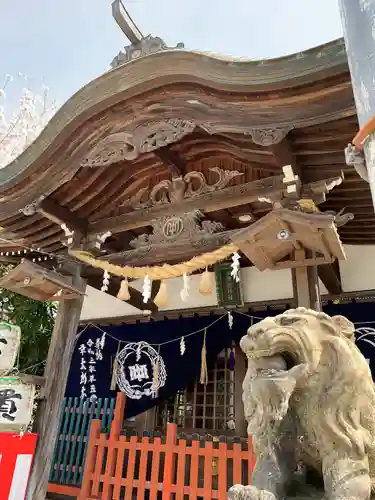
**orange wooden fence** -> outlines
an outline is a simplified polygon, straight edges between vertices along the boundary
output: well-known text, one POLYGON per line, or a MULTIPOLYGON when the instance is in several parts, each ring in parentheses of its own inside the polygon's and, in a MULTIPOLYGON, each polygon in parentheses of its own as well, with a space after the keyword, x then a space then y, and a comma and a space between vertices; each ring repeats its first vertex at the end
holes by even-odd
POLYGON ((127 437, 120 434, 122 425, 125 405, 125 394, 118 394, 114 418, 109 437, 100 431, 100 420, 93 420, 91 429, 82 485, 79 500, 131 500, 135 498, 139 500, 153 500, 214 499, 227 499, 227 491, 231 485, 240 483, 249 485, 255 460, 249 438, 247 450, 243 450, 240 443, 234 443, 231 447, 221 441, 216 448, 213 442, 195 440, 177 439, 177 428, 175 424, 168 424, 166 439, 144 437, 140 440, 135 436, 127 437))

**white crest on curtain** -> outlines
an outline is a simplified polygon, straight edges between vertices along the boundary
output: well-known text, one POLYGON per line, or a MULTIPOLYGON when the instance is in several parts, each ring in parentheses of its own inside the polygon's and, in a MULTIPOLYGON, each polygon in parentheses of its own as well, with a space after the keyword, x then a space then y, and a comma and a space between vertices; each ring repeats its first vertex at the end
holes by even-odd
POLYGON ((159 389, 165 385, 167 376, 164 360, 152 346, 144 341, 136 343, 129 343, 119 352, 116 358, 118 363, 117 378, 117 384, 121 391, 125 393, 129 398, 139 400, 144 396, 149 397, 155 397, 159 389))

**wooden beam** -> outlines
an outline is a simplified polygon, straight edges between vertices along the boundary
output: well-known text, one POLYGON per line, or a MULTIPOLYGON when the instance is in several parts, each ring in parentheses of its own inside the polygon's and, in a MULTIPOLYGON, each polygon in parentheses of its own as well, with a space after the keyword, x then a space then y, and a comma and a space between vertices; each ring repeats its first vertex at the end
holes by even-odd
POLYGON ((18 375, 22 382, 26 384, 30 384, 42 387, 45 385, 46 381, 44 377, 30 374, 26 374, 20 373, 18 375))
POLYGON ((178 177, 182 176, 185 171, 185 161, 181 158, 179 154, 172 150, 170 146, 165 146, 154 151, 154 154, 167 166, 171 173, 173 177, 178 177))
POLYGON ((338 295, 342 293, 342 287, 339 269, 339 265, 337 260, 331 264, 327 264, 318 266, 318 275, 330 295, 338 295))
POLYGON ((51 198, 44 198, 36 208, 37 212, 56 224, 60 226, 64 224, 71 230, 77 231, 84 235, 86 234, 88 225, 87 221, 82 220, 69 210, 67 208, 63 207, 56 202, 51 198))
MULTIPOLYGON (((83 302, 83 295, 73 299, 60 302, 55 321, 44 374, 45 384, 43 391, 44 398, 40 401, 35 422, 35 431, 38 435, 38 441, 27 492, 27 500, 45 500, 47 492, 49 477, 57 435, 61 409, 65 393, 66 385, 76 340, 76 336, 83 302)), ((76 272, 73 276, 72 285, 84 291, 85 283, 80 276, 77 266, 76 272)))
POLYGON ((91 223, 88 230, 89 234, 97 234, 108 230, 115 233, 131 230, 132 229, 149 225, 151 220, 164 216, 170 215, 172 210, 174 215, 183 214, 195 210, 201 210, 207 213, 216 211, 258 201, 259 197, 268 197, 281 192, 285 189, 283 182, 283 176, 275 176, 240 185, 231 186, 214 192, 187 198, 182 202, 178 203, 159 205, 146 209, 132 212, 125 215, 110 217, 91 223))
MULTIPOLYGON (((152 291, 150 299, 146 305, 143 301, 142 293, 133 287, 129 286, 130 299, 126 303, 142 311, 145 310, 149 310, 153 313, 158 312, 158 308, 153 300, 157 292, 160 285, 160 281, 152 281, 152 291), (153 294, 155 287, 157 288, 155 293, 153 294)), ((106 293, 116 298, 121 284, 121 278, 115 276, 111 276, 107 292, 106 293)), ((102 277, 98 275, 92 275, 87 278, 87 284, 100 291, 102 284, 102 277)))
POLYGON ((279 167, 281 168, 286 165, 291 165, 293 170, 294 174, 299 176, 301 182, 303 182, 303 175, 302 170, 296 159, 296 155, 293 154, 292 147, 287 135, 282 141, 277 144, 271 145, 270 148, 274 156, 279 167))

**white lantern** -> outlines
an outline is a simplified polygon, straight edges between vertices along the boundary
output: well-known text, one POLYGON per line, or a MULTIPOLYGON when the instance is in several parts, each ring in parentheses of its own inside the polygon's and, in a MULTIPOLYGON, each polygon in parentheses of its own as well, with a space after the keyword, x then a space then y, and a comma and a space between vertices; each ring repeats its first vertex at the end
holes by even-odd
POLYGON ((32 418, 35 395, 35 386, 31 384, 26 384, 16 377, 0 377, 0 432, 16 432, 25 431, 30 423, 32 418))
POLYGON ((0 376, 6 375, 8 373, 13 369, 16 362, 20 346, 21 336, 21 329, 17 326, 2 322, 0 325, 0 376))

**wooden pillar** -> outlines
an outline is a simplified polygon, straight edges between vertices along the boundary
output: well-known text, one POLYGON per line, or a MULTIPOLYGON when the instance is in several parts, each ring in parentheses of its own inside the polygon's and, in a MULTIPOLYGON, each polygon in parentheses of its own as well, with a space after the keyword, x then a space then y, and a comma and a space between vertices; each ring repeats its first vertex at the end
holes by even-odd
MULTIPOLYGON (((321 304, 317 266, 303 266, 292 269, 292 275, 294 294, 295 299, 298 307, 303 307, 320 311, 321 309, 321 304)), ((295 250, 295 261, 302 261, 308 257, 313 257, 307 255, 304 249, 295 250)))
POLYGON ((247 436, 247 426, 244 414, 244 408, 242 396, 243 396, 242 384, 245 377, 247 368, 245 355, 239 347, 236 347, 235 356, 235 422, 236 436, 247 436))
MULTIPOLYGON (((43 389, 43 397, 39 405, 35 425, 35 432, 39 435, 37 447, 28 487, 26 500, 45 500, 48 486, 49 476, 57 434, 60 414, 73 352, 76 341, 76 335, 83 303, 83 296, 74 299, 61 301, 57 313, 51 340, 44 374, 45 380, 45 385, 43 389)), ((84 290, 85 283, 77 271, 72 283, 77 289, 84 290)))

